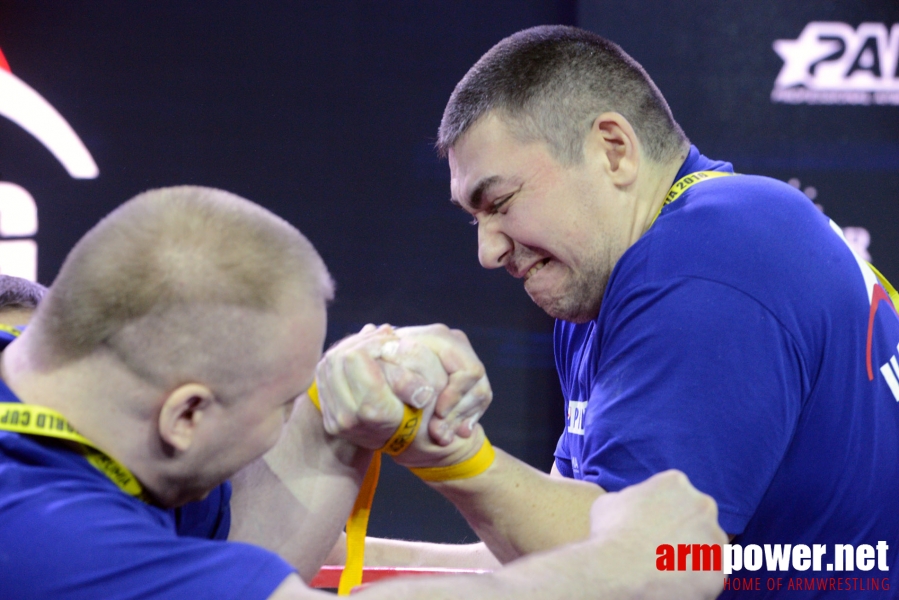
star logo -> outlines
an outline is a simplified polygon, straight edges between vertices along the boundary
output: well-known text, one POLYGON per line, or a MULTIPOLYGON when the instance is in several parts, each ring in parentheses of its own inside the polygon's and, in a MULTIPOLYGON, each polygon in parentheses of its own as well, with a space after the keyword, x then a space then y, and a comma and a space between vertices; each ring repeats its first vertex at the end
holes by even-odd
POLYGON ((772 98, 773 102, 820 104, 899 104, 899 22, 890 28, 885 23, 862 23, 857 29, 845 23, 835 22, 811 22, 806 25, 796 40, 775 40, 772 47, 784 62, 775 82, 772 98))

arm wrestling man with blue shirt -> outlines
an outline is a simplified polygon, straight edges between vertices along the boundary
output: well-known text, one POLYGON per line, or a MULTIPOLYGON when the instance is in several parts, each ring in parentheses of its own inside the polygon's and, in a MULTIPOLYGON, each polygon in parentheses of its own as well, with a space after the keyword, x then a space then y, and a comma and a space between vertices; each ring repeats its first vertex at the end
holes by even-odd
MULTIPOLYGON (((4 326, 0 390, 0 598, 21 599, 175 598, 296 599, 330 597, 303 585, 315 574, 342 529, 373 453, 326 433, 321 413, 308 401, 295 402, 311 385, 325 335, 326 304, 333 286, 320 256, 295 228, 260 207, 229 193, 208 188, 180 187, 149 191, 120 206, 77 243, 23 334, 4 326)), ((716 574, 684 574, 672 581, 647 568, 629 566, 633 553, 668 539, 721 543, 714 501, 692 488, 683 474, 669 473, 597 502, 592 539, 517 564, 489 575, 390 582, 361 591, 359 598, 596 598, 670 597, 711 598, 722 584, 716 574)), ((373 363, 377 382, 394 373, 393 385, 369 396, 376 405, 401 402, 405 375, 373 363)), ((461 436, 438 448, 465 453, 470 443, 461 436)), ((464 358, 450 369, 454 375, 479 364, 464 358)), ((321 384, 331 390, 347 382, 337 375, 321 384)), ((440 343, 420 336, 419 353, 440 343)), ((446 361, 455 354, 445 346, 437 349, 446 361)), ((458 393, 470 395, 471 385, 462 385, 458 393)))
MULTIPOLYGON (((497 560, 504 562, 587 535, 586 507, 597 498, 674 467, 718 502, 720 524, 736 544, 824 544, 832 564, 834 544, 871 545, 899 540, 899 368, 899 322, 888 283, 849 249, 839 230, 805 196, 784 183, 762 177, 734 174, 730 163, 711 160, 692 147, 645 70, 617 46, 590 32, 559 26, 528 29, 501 41, 474 65, 453 91, 440 126, 438 147, 450 159, 452 200, 477 220, 479 260, 485 268, 504 268, 521 281, 530 297, 556 320, 554 344, 567 418, 550 475, 545 475, 500 452, 491 468, 478 477, 432 485, 460 508, 497 560)), ((899 555, 893 547, 875 570, 842 574, 876 577, 887 590, 899 587, 899 555)), ((371 540, 372 556, 417 558, 415 548, 371 540)), ((478 564, 459 550, 421 547, 435 562, 478 564)), ((826 592, 784 589, 757 596, 816 597, 826 592)), ((772 576, 835 575, 796 570, 795 562, 772 576)))

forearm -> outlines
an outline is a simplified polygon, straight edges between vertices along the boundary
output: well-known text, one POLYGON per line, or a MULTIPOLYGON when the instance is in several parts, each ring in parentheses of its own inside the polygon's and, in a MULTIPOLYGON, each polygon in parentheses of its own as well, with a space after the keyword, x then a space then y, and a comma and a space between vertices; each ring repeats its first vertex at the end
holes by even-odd
POLYGON ((232 523, 229 539, 254 543, 276 552, 297 568, 304 580, 309 581, 317 572, 340 534, 350 512, 372 454, 329 436, 321 426, 321 416, 309 401, 301 397, 277 445, 267 454, 244 469, 233 478, 232 523))
MULTIPOLYGON (((367 537, 365 545, 365 566, 418 567, 495 570, 501 563, 494 557, 484 543, 462 544, 445 544, 389 539, 367 537)), ((342 534, 324 564, 335 565, 344 565, 346 554, 345 534, 342 534)))
POLYGON ((607 599, 668 598, 664 595, 647 594, 649 585, 656 582, 647 580, 642 570, 630 573, 626 570, 617 574, 601 567, 604 549, 591 542, 586 542, 558 550, 553 553, 524 558, 494 573, 480 575, 396 580, 374 585, 360 593, 355 594, 361 600, 371 600, 405 598, 427 598, 431 600, 456 600, 461 597, 470 600, 552 600, 607 599))
POLYGON ((592 503, 603 491, 599 486, 574 480, 551 477, 497 449, 495 462, 487 471, 473 478, 430 484, 456 506, 496 558, 505 563, 524 555, 552 548, 586 538, 590 531, 589 511, 592 503))

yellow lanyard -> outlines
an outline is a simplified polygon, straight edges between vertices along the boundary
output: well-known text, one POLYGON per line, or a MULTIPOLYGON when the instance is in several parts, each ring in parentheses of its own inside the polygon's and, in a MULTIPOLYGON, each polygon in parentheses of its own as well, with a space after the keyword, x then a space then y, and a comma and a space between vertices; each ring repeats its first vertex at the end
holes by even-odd
POLYGON ((78 443, 82 448, 86 460, 105 475, 124 492, 146 502, 150 500, 134 475, 123 465, 98 448, 89 440, 76 431, 72 425, 59 412, 46 407, 28 404, 0 402, 0 430, 36 436, 48 437, 78 443))
MULTIPOLYGON (((657 213, 651 222, 650 227, 654 224, 656 220, 665 206, 676 200, 688 189, 699 182, 719 177, 736 175, 735 173, 714 171, 701 171, 689 174, 676 181, 667 194, 665 200, 657 213)), ((885 277, 869 262, 867 264, 874 274, 888 295, 895 310, 899 313, 899 293, 885 277)))
POLYGON ((675 182, 669 190, 663 203, 654 217, 649 227, 651 227, 659 216, 664 207, 678 199, 683 193, 691 187, 699 182, 720 177, 737 175, 735 173, 715 171, 700 171, 686 175, 675 182))
MULTIPOLYGON (((98 448, 95 444, 76 431, 72 425, 58 412, 50 408, 29 404, 0 402, 0 430, 30 435, 54 438, 72 442, 79 444, 87 461, 105 475, 124 492, 145 502, 151 501, 134 475, 123 465, 98 448)), ((22 333, 19 328, 0 323, 0 330, 17 337, 22 333)))

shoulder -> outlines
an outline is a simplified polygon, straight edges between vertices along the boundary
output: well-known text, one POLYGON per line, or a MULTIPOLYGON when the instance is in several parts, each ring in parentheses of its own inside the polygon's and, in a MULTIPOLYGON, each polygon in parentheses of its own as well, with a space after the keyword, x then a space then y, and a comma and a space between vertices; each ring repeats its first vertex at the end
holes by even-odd
MULTIPOLYGON (((0 434, 0 522, 0 547, 4 576, 0 578, 0 597, 20 597, 26 588, 36 597, 56 597, 64 592, 67 598, 176 597, 265 598, 294 570, 275 554, 254 546, 179 535, 171 511, 146 504, 122 492, 75 453, 45 446, 27 438, 10 442, 9 436, 0 434), (78 460, 87 468, 81 469, 78 460)), ((217 499, 195 505, 205 513, 225 501, 226 490, 216 490, 217 499)))
POLYGON ((187 536, 208 539, 224 540, 228 538, 231 521, 230 501, 231 493, 231 482, 225 482, 213 490, 203 500, 189 503, 174 510, 174 514, 176 529, 179 536, 187 536))
POLYGON ((832 229, 828 220, 805 195, 785 183, 764 176, 736 175, 704 181, 692 187, 664 210, 653 226, 624 254, 613 272, 608 288, 612 299, 634 286, 675 278, 698 279, 716 282, 740 291, 777 313, 780 296, 795 293, 794 300, 823 281, 835 281, 846 276, 844 269, 857 270, 854 258, 846 245, 832 229))
POLYGON ((0 533, 9 543, 16 543, 17 533, 40 536, 42 531, 51 529, 55 544, 61 544, 64 538, 83 536, 96 522, 143 523, 156 527, 172 526, 172 520, 165 510, 149 506, 119 490, 110 480, 88 463, 82 455, 56 441, 38 439, 28 436, 0 431, 0 486, 0 515, 11 527, 0 529, 0 533))
POLYGON ((734 175, 701 182, 686 191, 679 200, 666 207, 657 221, 635 246, 646 245, 645 251, 657 251, 656 260, 671 257, 665 266, 684 263, 669 253, 658 251, 676 249, 682 255, 703 257, 695 267, 709 264, 707 258, 710 252, 724 253, 730 257, 753 256, 761 258, 772 257, 782 252, 787 252, 804 243, 804 238, 825 237, 836 242, 827 220, 805 195, 787 184, 770 178, 750 175, 734 175))

